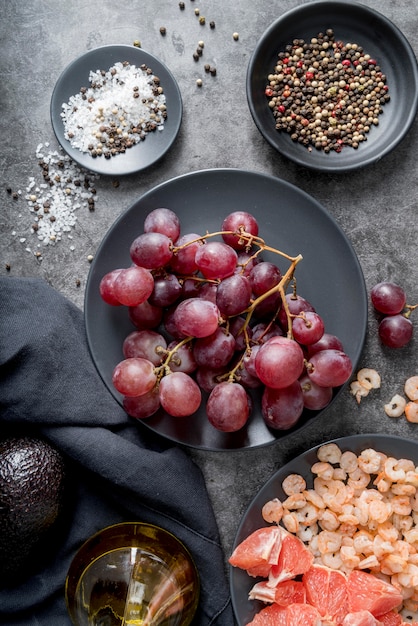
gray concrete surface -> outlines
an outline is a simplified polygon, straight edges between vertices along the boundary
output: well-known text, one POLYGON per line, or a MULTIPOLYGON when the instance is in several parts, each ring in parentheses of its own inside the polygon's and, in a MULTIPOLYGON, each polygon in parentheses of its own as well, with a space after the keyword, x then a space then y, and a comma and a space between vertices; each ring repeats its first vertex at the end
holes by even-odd
MULTIPOLYGON (((246 102, 245 79, 247 64, 259 37, 276 17, 299 4, 293 0, 224 2, 220 0, 186 0, 183 12, 176 0, 129 1, 91 0, 4 0, 0 4, 1 147, 0 274, 42 277, 82 308, 90 255, 94 256, 100 241, 117 217, 142 194, 160 182, 191 171, 220 167, 242 168, 270 174, 291 182, 317 199, 339 223, 352 243, 360 261, 368 290, 380 280, 392 280, 404 286, 411 304, 418 302, 418 266, 417 223, 418 214, 417 121, 398 149, 367 169, 344 175, 320 174, 304 170, 279 155, 265 142, 254 125, 246 102), (31 232, 32 219, 23 196, 30 176, 40 176, 35 153, 37 144, 49 142, 51 148, 56 146, 49 115, 49 103, 54 84, 65 67, 75 58, 89 49, 106 44, 130 44, 139 39, 143 48, 160 58, 172 70, 181 90, 185 113, 178 140, 163 160, 146 171, 120 179, 118 188, 110 177, 96 180, 96 211, 80 210, 72 238, 44 248, 41 261, 35 257, 36 237, 31 232), (199 39, 205 40, 204 61, 217 66, 217 77, 207 76, 192 56, 199 39), (217 26, 214 30, 200 26, 194 12, 195 7, 217 26), (5 189, 23 192, 16 201, 5 189), (205 81, 201 89, 195 85, 199 76, 205 81), (161 25, 168 29, 165 38, 159 33, 161 25), (239 33, 239 41, 233 40, 233 32, 239 33)), ((240 520, 253 496, 273 472, 291 457, 330 438, 361 432, 382 432, 418 440, 418 425, 410 424, 403 418, 390 420, 383 411, 383 404, 402 389, 405 378, 418 373, 416 338, 407 348, 391 352, 379 344, 376 318, 370 310, 367 338, 359 366, 375 367, 382 375, 382 386, 358 406, 347 390, 324 416, 301 433, 267 448, 223 453, 189 450, 204 472, 218 521, 227 556, 240 520)), ((418 50, 418 14, 413 0, 363 0, 365 4, 382 12, 402 30, 417 54, 418 50)), ((412 318, 418 334, 418 312, 412 318)))

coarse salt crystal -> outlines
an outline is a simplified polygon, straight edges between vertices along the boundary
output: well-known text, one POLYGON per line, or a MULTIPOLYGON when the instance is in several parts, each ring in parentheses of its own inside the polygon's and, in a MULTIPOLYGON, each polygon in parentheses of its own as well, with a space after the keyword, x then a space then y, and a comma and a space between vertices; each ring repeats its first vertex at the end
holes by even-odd
POLYGON ((61 115, 64 126, 64 135, 74 148, 94 156, 113 157, 145 139, 147 133, 158 129, 163 131, 166 114, 166 98, 158 80, 151 72, 127 63, 118 62, 106 71, 91 71, 89 75, 90 86, 81 92, 70 97, 68 103, 63 103, 61 115))

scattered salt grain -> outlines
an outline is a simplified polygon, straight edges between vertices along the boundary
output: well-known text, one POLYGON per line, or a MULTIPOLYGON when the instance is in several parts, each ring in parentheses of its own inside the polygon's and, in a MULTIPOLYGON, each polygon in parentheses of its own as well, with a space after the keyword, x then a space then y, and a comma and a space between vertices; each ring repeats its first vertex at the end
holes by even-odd
POLYGON ((166 105, 166 98, 158 77, 153 74, 151 69, 144 65, 139 68, 126 62, 118 62, 106 71, 102 70, 91 71, 89 75, 89 87, 82 88, 80 92, 70 97, 68 102, 62 104, 61 116, 64 126, 64 135, 73 147, 84 153, 89 153, 94 157, 110 158, 124 152, 129 148, 145 139, 149 132, 164 129, 164 122, 167 116, 166 105))
MULTIPOLYGON (((48 150, 49 143, 37 145, 36 154, 42 174, 42 182, 37 183, 34 176, 29 177, 25 198, 31 214, 32 225, 31 230, 38 238, 42 246, 53 245, 62 240, 64 233, 69 234, 76 224, 77 218, 76 211, 81 208, 88 208, 93 197, 96 201, 97 195, 92 183, 100 177, 77 166, 67 154, 60 148, 56 150, 48 150)), ((26 238, 22 238, 20 242, 25 243, 26 238)))

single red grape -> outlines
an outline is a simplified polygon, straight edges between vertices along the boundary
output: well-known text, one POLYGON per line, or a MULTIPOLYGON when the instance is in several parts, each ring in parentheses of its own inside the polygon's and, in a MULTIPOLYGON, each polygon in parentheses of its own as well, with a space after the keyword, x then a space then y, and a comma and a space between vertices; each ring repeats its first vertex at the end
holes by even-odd
POLYGON ((135 306, 141 304, 147 300, 153 291, 154 285, 154 280, 150 271, 142 267, 136 266, 132 266, 121 270, 116 277, 113 284, 113 291, 115 296, 121 304, 128 306, 135 306))
POLYGON ((165 338, 159 333, 152 330, 136 330, 129 334, 125 339, 122 346, 123 353, 125 358, 138 357, 144 358, 149 360, 156 366, 161 364, 167 345, 165 338))
POLYGON ((114 306, 120 306, 121 302, 116 298, 114 290, 114 284, 115 280, 119 274, 123 269, 116 269, 111 271, 104 275, 100 282, 99 287, 99 291, 102 298, 107 304, 114 306))
POLYGON ((334 349, 344 351, 343 345, 339 338, 332 334, 324 332, 321 338, 315 343, 308 346, 308 355, 311 356, 317 352, 327 349, 334 349))
POLYGON ((182 292, 182 287, 176 275, 172 273, 165 273, 161 275, 154 276, 154 287, 149 299, 150 304, 164 308, 169 306, 175 302, 180 296, 182 292))
POLYGON ((172 241, 164 234, 156 232, 148 232, 140 235, 133 241, 130 247, 130 254, 132 261, 137 265, 149 269, 158 269, 167 265, 171 260, 173 255, 172 248, 172 241))
POLYGON ((217 279, 221 280, 233 274, 236 268, 237 260, 237 253, 232 247, 222 242, 211 241, 199 247, 196 253, 195 258, 196 263, 203 276, 209 279, 217 279))
POLYGON ((154 365, 149 360, 142 358, 127 358, 116 365, 113 371, 112 378, 113 385, 122 395, 131 397, 143 395, 151 390, 157 381, 157 377, 154 370, 154 365))
POLYGON ((191 275, 196 273, 198 269, 195 259, 196 253, 199 247, 203 245, 202 240, 197 241, 200 236, 194 233, 189 233, 180 237, 175 243, 175 248, 179 247, 180 249, 175 252, 170 262, 170 264, 172 271, 179 275, 191 275))
POLYGON ((298 380, 287 387, 280 389, 265 388, 262 397, 262 415, 267 425, 271 428, 281 430, 287 430, 296 424, 302 414, 304 407, 304 402, 302 390, 298 380))
POLYGON ((342 351, 329 349, 320 351, 310 357, 307 369, 308 374, 311 380, 320 386, 327 387, 338 387, 345 383, 350 377, 352 370, 352 366, 351 359, 342 351))
POLYGON ((145 302, 135 306, 129 307, 128 313, 131 321, 138 329, 150 329, 157 328, 161 322, 163 315, 163 308, 151 305, 147 299, 145 302))
POLYGON ((411 341, 413 334, 413 325, 410 319, 400 314, 385 317, 379 324, 378 331, 380 339, 385 346, 392 348, 399 348, 405 346, 411 341))
POLYGON ((218 430, 225 432, 235 432, 240 429, 247 423, 250 411, 250 405, 247 393, 243 386, 239 383, 226 381, 218 384, 214 387, 209 396, 206 406, 206 411, 209 422, 218 430))
POLYGON ((394 315, 399 313, 404 309, 406 302, 406 294, 402 287, 392 282, 381 282, 373 287, 370 293, 372 303, 375 309, 379 312, 388 315, 394 315))
POLYGON ((157 208, 150 212, 146 217, 144 223, 144 232, 157 232, 165 235, 174 241, 180 236, 180 219, 172 210, 165 208, 157 208))
POLYGON ((206 337, 196 339, 193 348, 193 355, 199 367, 205 367, 218 368, 226 366, 234 355, 236 342, 234 336, 221 327, 217 327, 214 333, 206 337))
POLYGON ((178 330, 185 336, 192 336, 197 338, 209 336, 215 332, 218 326, 220 315, 219 310, 216 305, 209 301, 199 298, 190 298, 180 302, 175 309, 173 316, 173 320, 178 330))
POLYGON ((307 312, 303 312, 292 321, 292 327, 294 339, 305 346, 318 342, 321 338, 324 332, 324 323, 322 319, 317 313, 308 311, 307 312))
POLYGON ((237 250, 242 250, 246 248, 249 242, 239 237, 239 232, 243 231, 254 236, 258 236, 259 229, 257 221, 255 217, 246 211, 234 211, 224 218, 222 225, 222 231, 231 231, 238 234, 224 234, 223 237, 224 241, 233 248, 237 250))
MULTIPOLYGON (((172 372, 181 371, 187 374, 194 372, 197 368, 197 364, 194 358, 192 346, 190 342, 188 342, 177 348, 169 362, 169 367, 172 372)), ((178 344, 178 341, 172 341, 167 347, 168 352, 174 350, 178 344)))
POLYGON ((216 303, 222 315, 226 317, 237 315, 244 311, 249 305, 251 297, 251 287, 248 278, 240 274, 235 274, 221 281, 216 290, 216 303))
POLYGON ((304 365, 304 357, 303 352, 299 344, 295 341, 285 337, 275 336, 262 345, 258 351, 255 361, 255 367, 257 375, 266 386, 274 388, 282 388, 287 387, 299 378, 303 371, 304 365))
POLYGON ((143 419, 151 416, 157 412, 160 407, 159 392, 158 386, 154 386, 151 390, 141 396, 129 397, 125 396, 123 399, 123 406, 126 412, 132 417, 139 419, 143 419))
POLYGON ((178 371, 167 375, 162 378, 159 387, 159 392, 161 405, 168 414, 175 417, 182 417, 191 415, 197 411, 201 402, 201 392, 198 385, 188 374, 178 371))
POLYGON ((304 407, 307 409, 316 411, 325 408, 331 402, 333 395, 333 391, 331 387, 321 387, 312 381, 308 375, 306 373, 300 377, 299 382, 303 393, 304 407))
MULTIPOLYGON (((297 315, 303 311, 310 311, 315 312, 314 308, 306 299, 299 295, 295 295, 291 293, 285 296, 288 308, 291 315, 297 315)), ((288 329, 288 322, 286 312, 284 306, 279 310, 278 320, 285 333, 288 329)))

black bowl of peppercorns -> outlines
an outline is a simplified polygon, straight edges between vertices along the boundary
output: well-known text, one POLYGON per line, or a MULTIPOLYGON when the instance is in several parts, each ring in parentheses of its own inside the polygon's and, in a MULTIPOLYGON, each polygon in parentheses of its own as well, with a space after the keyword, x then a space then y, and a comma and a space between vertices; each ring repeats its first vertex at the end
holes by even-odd
POLYGON ((393 150, 406 135, 415 118, 418 102, 418 66, 413 50, 401 31, 387 18, 369 7, 353 2, 319 0, 297 7, 278 18, 264 33, 253 52, 247 71, 247 99, 254 122, 265 139, 279 152, 298 164, 314 170, 330 172, 347 172, 374 163, 393 150))

